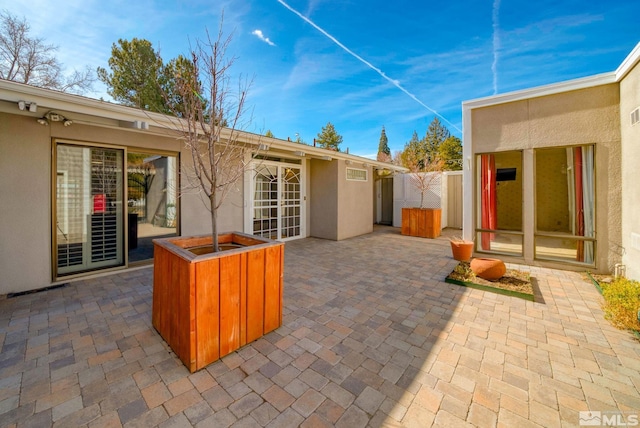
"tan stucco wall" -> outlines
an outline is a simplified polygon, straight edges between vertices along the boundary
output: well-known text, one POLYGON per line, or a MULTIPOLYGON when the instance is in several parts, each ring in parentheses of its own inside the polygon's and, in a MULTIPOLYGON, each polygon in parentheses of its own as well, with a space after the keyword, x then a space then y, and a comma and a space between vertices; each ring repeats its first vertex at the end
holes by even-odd
POLYGON ((471 113, 473 153, 481 153, 511 150, 523 150, 524 198, 523 226, 525 234, 525 246, 530 246, 529 250, 525 249, 525 261, 532 262, 533 222, 534 203, 533 190, 527 183, 534 183, 534 171, 533 152, 534 148, 595 144, 596 172, 596 197, 597 269, 602 272, 611 270, 620 259, 620 254, 610 249, 621 243, 621 176, 619 167, 621 160, 620 139, 620 96, 618 84, 608 84, 590 88, 474 109, 471 113))
POLYGON ((346 168, 351 166, 346 165, 343 159, 338 162, 338 195, 339 199, 338 206, 338 239, 340 240, 372 232, 374 220, 374 192, 373 194, 374 182, 372 167, 354 166, 354 168, 367 170, 367 181, 355 181, 346 179, 346 168))
MULTIPOLYGON (((45 287, 52 285, 51 194, 51 155, 53 139, 86 143, 103 144, 176 152, 180 151, 180 143, 174 138, 109 128, 84 125, 77 122, 67 128, 58 123, 52 123, 48 126, 40 125, 31 117, 0 113, 0 201, 0 263, 0 295, 45 287)), ((210 216, 198 194, 189 191, 180 197, 182 234, 197 234, 210 232, 210 216)), ((221 230, 243 230, 243 205, 241 196, 242 182, 238 182, 238 190, 231 194, 219 212, 221 230)), ((190 153, 184 152, 180 154, 181 162, 190 162, 190 153)))
POLYGON ((4 294, 49 286, 51 282, 51 197, 50 179, 51 171, 49 129, 42 126, 28 126, 33 120, 0 113, 0 204, 0 294, 4 294))
POLYGON ((338 183, 338 160, 327 161, 313 158, 310 162, 309 180, 310 184, 309 206, 310 210, 310 236, 325 239, 338 240, 338 226, 337 222, 338 212, 338 201, 337 197, 338 183))
POLYGON ((326 239, 340 240, 372 232, 374 220, 374 185, 371 167, 349 166, 359 169, 366 169, 368 173, 368 181, 352 181, 346 179, 346 170, 347 166, 344 160, 335 159, 330 161, 311 159, 309 176, 310 182, 310 219, 311 227, 310 236, 326 239))
POLYGON ((627 276, 640 281, 640 194, 638 188, 640 181, 640 168, 638 164, 640 160, 640 122, 632 126, 630 116, 631 112, 640 106, 640 65, 636 65, 624 78, 620 83, 620 110, 622 153, 622 192, 624 196, 621 201, 622 209, 622 246, 624 250, 622 261, 626 266, 627 276), (634 234, 636 243, 634 247, 634 234))

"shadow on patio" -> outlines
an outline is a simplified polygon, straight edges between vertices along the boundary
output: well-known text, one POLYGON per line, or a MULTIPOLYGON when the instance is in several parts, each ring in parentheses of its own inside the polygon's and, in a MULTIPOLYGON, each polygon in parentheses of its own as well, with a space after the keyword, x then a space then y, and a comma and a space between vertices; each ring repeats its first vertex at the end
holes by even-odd
POLYGON ((597 291, 577 273, 533 269, 546 304, 540 304, 443 283, 443 279, 457 263, 450 257, 448 239, 429 240, 401 236, 396 228, 380 227, 373 234, 338 242, 310 238, 286 243, 284 324, 281 328, 191 375, 150 326, 152 269, 145 268, 73 283, 62 288, 0 301, 0 426, 216 426, 342 426, 350 428, 370 426, 577 426, 580 410, 640 412, 640 345, 628 334, 614 329, 602 318, 597 291))

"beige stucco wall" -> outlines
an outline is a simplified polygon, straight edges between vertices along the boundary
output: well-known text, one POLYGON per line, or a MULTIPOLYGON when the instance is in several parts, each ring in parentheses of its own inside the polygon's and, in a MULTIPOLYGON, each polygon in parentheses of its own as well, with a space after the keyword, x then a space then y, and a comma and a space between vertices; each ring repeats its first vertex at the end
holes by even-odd
MULTIPOLYGON (((102 127, 88 126, 77 122, 66 128, 60 123, 52 123, 48 126, 40 125, 31 117, 0 113, 0 202, 0 273, 0 295, 46 287, 52 285, 51 194, 51 155, 53 139, 145 149, 175 152, 180 151, 180 144, 174 137, 102 127)), ((210 232, 210 217, 199 195, 189 191, 180 197, 182 234, 197 234, 210 232)), ((231 194, 220 211, 220 230, 243 230, 243 205, 241 196, 242 182, 238 182, 238 189, 231 194)), ((184 152, 179 155, 182 162, 190 163, 190 153, 184 152)))
POLYGON ((22 118, 0 113, 0 199, 0 294, 4 294, 49 286, 51 282, 51 199, 50 179, 51 171, 49 129, 42 126, 28 126, 34 119, 22 118))
POLYGON ((622 192, 624 196, 621 201, 622 209, 622 247, 619 251, 624 251, 622 261, 626 266, 627 276, 640 281, 640 193, 637 188, 640 181, 640 169, 638 163, 640 159, 640 123, 631 126, 630 113, 640 106, 640 65, 636 65, 623 79, 620 83, 620 110, 622 153, 622 192))
POLYGON ((327 161, 318 159, 311 159, 310 164, 309 178, 310 184, 309 205, 310 211, 310 236, 325 239, 338 240, 338 201, 337 197, 338 183, 338 160, 327 161))
POLYGON ((533 152, 535 148, 595 144, 596 170, 596 232, 598 241, 596 262, 598 271, 609 271, 620 259, 619 253, 611 249, 621 243, 621 176, 619 167, 621 160, 620 139, 620 93, 618 84, 609 84, 595 87, 474 109, 471 112, 471 134, 474 154, 510 150, 523 150, 524 198, 523 226, 525 235, 525 261, 533 264, 533 247, 535 200, 534 193, 534 159, 533 152))
POLYGON ((374 220, 374 181, 373 172, 371 167, 355 166, 346 165, 344 160, 335 161, 338 167, 337 169, 338 175, 337 181, 338 187, 338 239, 340 240, 372 232, 374 220), (367 181, 346 180, 346 171, 347 167, 367 170, 367 181))
POLYGON ((374 193, 373 172, 371 167, 355 166, 348 166, 344 160, 335 159, 331 161, 311 159, 309 176, 310 182, 310 219, 311 227, 310 236, 326 239, 340 240, 372 232, 374 220, 374 193), (368 170, 368 181, 354 181, 346 179, 346 167, 368 170))

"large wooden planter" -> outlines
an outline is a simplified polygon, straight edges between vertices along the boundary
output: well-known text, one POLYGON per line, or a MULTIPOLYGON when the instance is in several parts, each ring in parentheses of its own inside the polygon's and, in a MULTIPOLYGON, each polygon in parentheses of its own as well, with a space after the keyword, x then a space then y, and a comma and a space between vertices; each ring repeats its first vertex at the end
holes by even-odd
POLYGON ((212 236, 166 238, 154 240, 154 277, 152 322, 154 327, 191 372, 199 370, 212 362, 279 327, 282 322, 284 251, 283 243, 259 237, 238 233, 219 235, 220 243, 237 243, 244 247, 208 254, 196 255, 187 249, 211 244, 212 236))
POLYGON ((402 216, 401 233, 404 235, 429 238, 437 238, 441 233, 441 209, 439 208, 432 209, 426 208, 402 208, 402 216))

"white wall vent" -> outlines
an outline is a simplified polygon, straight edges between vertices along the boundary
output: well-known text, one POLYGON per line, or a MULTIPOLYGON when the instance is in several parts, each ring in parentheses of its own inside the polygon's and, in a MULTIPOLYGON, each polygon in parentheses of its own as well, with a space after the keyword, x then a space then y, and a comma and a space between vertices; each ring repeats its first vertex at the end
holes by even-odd
POLYGON ((637 108, 631 112, 631 125, 635 125, 635 124, 640 122, 640 107, 637 108))

